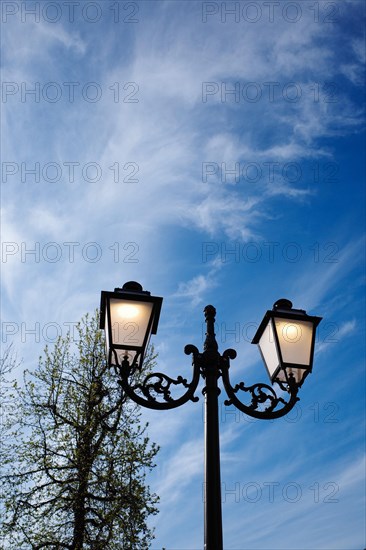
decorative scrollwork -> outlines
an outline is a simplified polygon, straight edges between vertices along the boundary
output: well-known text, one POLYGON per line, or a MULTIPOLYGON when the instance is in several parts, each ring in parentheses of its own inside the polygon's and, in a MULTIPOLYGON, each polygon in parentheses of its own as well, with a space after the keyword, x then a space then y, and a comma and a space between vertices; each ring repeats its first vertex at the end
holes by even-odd
MULTIPOLYGON (((282 398, 277 396, 273 388, 267 385, 262 383, 258 383, 251 386, 246 387, 242 381, 233 388, 233 392, 236 393, 240 390, 250 393, 252 398, 250 406, 248 405, 250 409, 257 410, 259 405, 264 403, 269 402, 268 406, 263 410, 270 412, 274 410, 276 406, 280 403, 286 404, 286 401, 282 398)), ((233 400, 229 399, 225 401, 225 405, 231 405, 233 400)))
POLYGON ((125 368, 119 368, 120 382, 127 395, 139 405, 153 409, 171 409, 179 406, 190 400, 196 402, 200 399, 194 395, 199 382, 200 373, 198 367, 193 366, 193 375, 191 383, 181 376, 174 379, 163 373, 158 372, 149 374, 140 382, 132 383, 132 379, 133 369, 125 368), (172 397, 171 392, 172 387, 181 385, 188 390, 183 395, 176 399, 172 397))
MULTIPOLYGON (((197 403, 198 399, 194 394, 198 386, 201 374, 205 379, 205 371, 208 367, 209 358, 208 351, 200 353, 194 345, 187 345, 184 350, 187 355, 192 354, 193 375, 191 382, 181 376, 174 379, 165 374, 160 372, 148 374, 142 381, 135 378, 139 369, 134 364, 130 365, 126 357, 120 365, 114 367, 119 375, 121 384, 127 396, 140 405, 148 408, 162 410, 176 408, 190 400, 197 403), (186 389, 185 393, 178 398, 174 398, 171 393, 172 387, 181 385, 186 389)), ((290 378, 288 383, 280 383, 279 386, 285 396, 277 395, 273 387, 263 383, 258 383, 248 386, 241 382, 232 387, 229 376, 230 359, 235 359, 236 351, 228 348, 219 358, 218 372, 221 376, 228 398, 225 402, 226 405, 233 405, 241 411, 252 417, 264 419, 274 419, 286 415, 294 406, 298 400, 298 387, 294 378, 290 378), (243 403, 238 396, 239 391, 250 394, 252 400, 247 404, 243 403), (289 397, 286 401, 285 397, 286 393, 289 397)))
MULTIPOLYGON (((148 400, 157 401, 157 396, 162 396, 166 402, 173 402, 174 400, 171 395, 170 389, 172 385, 182 385, 186 388, 190 388, 190 384, 181 375, 175 380, 165 374, 159 372, 150 374, 145 378, 142 384, 138 384, 134 389, 139 389, 148 400)), ((192 399, 198 401, 198 396, 192 399)))
MULTIPOLYGON (((257 383, 247 387, 241 382, 232 387, 229 377, 229 361, 227 360, 222 366, 221 370, 223 383, 229 399, 225 400, 225 405, 233 405, 246 414, 252 417, 266 419, 274 419, 285 415, 291 410, 299 399, 297 396, 298 389, 294 381, 287 386, 281 384, 280 388, 287 391, 290 399, 286 400, 282 397, 277 395, 273 387, 263 383, 257 383), (251 396, 251 401, 249 405, 245 404, 238 398, 237 394, 239 391, 248 392, 251 396), (260 408, 261 405, 268 405, 263 408, 260 408)), ((228 353, 224 352, 224 356, 230 357, 228 353)))

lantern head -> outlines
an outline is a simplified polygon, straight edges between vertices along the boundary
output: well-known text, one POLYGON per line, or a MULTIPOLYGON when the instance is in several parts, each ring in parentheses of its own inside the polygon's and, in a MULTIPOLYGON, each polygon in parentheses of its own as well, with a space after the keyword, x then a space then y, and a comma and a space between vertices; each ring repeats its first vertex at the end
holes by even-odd
POLYGON ((131 281, 124 284, 122 288, 116 288, 113 292, 101 291, 100 328, 105 330, 107 358, 109 365, 121 365, 123 359, 127 357, 130 365, 136 365, 141 367, 145 353, 151 334, 156 334, 158 325, 162 302, 163 298, 151 296, 149 291, 144 291, 139 283, 131 281))
POLYGON ((288 383, 292 377, 299 388, 302 385, 306 377, 312 370, 316 329, 322 318, 308 315, 304 310, 293 309, 291 301, 284 299, 280 299, 274 305, 272 310, 267 311, 252 341, 253 344, 257 344, 272 382, 288 383))

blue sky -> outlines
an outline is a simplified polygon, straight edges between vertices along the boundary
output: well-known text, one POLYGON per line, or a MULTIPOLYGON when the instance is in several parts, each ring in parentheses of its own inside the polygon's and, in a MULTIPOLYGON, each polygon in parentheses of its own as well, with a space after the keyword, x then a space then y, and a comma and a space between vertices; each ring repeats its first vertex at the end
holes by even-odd
MULTIPOLYGON (((191 360, 182 353, 185 344, 203 345, 203 306, 212 303, 217 309, 217 337, 221 351, 232 346, 239 353, 231 368, 232 383, 268 381, 258 351, 249 343, 265 311, 280 297, 290 298, 295 306, 324 318, 319 327, 314 370, 302 388, 298 407, 287 417, 274 422, 256 421, 220 405, 224 536, 224 550, 359 550, 365 546, 364 423, 364 314, 365 186, 363 74, 364 64, 364 3, 346 0, 341 2, 78 2, 2 2, 2 346, 13 341, 25 367, 34 367, 43 348, 98 305, 101 292, 135 279, 154 294, 164 298, 159 330, 154 339, 161 371, 189 377, 191 360)), ((152 520, 157 535, 152 549, 191 550, 203 547, 203 398, 172 412, 144 411, 152 439, 162 446, 150 484, 161 497, 160 514, 152 520)))

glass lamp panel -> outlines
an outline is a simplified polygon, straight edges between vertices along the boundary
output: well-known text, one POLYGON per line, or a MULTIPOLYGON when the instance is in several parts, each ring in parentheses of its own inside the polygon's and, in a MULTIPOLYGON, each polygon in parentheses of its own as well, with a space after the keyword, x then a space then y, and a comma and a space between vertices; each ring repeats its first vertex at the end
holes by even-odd
MULTIPOLYGON (((281 318, 274 318, 275 325, 283 361, 285 363, 286 363, 310 366, 311 354, 313 331, 313 323, 308 321, 283 319, 281 318)), ((293 373, 296 379, 299 375, 302 379, 302 372, 297 373, 298 369, 294 369, 293 373)))
POLYGON ((104 326, 105 334, 105 342, 107 357, 109 356, 109 355, 110 344, 109 335, 108 314, 106 309, 105 316, 105 322, 104 326))
POLYGON ((286 368, 288 375, 293 374, 294 377, 297 384, 300 384, 302 381, 304 374, 308 372, 309 371, 299 368, 295 368, 289 367, 291 368, 286 368))
MULTIPOLYGON (((287 367, 286 369, 287 377, 289 377, 292 373, 294 377, 297 384, 300 384, 301 381, 305 372, 304 369, 293 367, 287 367)), ((287 381, 284 369, 280 369, 276 377, 279 381, 286 382, 288 382, 287 381)))
POLYGON ((148 329, 153 307, 152 303, 137 302, 132 300, 123 300, 110 298, 110 310, 113 345, 124 345, 134 347, 141 347, 144 342, 146 334, 148 329))
POLYGON ((258 343, 261 352, 267 368, 269 372, 271 378, 280 364, 272 326, 271 319, 267 325, 258 343))

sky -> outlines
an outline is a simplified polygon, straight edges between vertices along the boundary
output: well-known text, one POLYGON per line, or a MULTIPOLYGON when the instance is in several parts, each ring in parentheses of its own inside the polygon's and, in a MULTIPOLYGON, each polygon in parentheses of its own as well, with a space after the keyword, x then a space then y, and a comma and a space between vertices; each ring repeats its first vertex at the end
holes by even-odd
MULTIPOLYGON (((202 348, 204 338, 203 309, 209 303, 217 308, 216 333, 220 351, 232 347, 239 353, 230 368, 232 383, 269 382, 257 348, 250 342, 266 310, 279 298, 289 298, 296 307, 323 318, 318 330, 313 371, 300 391, 300 401, 288 416, 274 421, 255 420, 224 404, 224 390, 220 397, 222 500, 225 550, 363 550, 365 546, 365 372, 364 277, 365 269, 364 2, 356 0, 275 2, 117 1, 2 1, 1 200, 2 347, 13 342, 23 367, 34 368, 44 347, 65 335, 83 315, 99 306, 101 290, 111 290, 129 280, 139 281, 146 290, 164 298, 158 333, 153 337, 161 372, 190 378, 191 360, 182 351, 187 343, 202 348)), ((203 399, 171 411, 142 411, 152 440, 161 446, 155 471, 147 477, 152 489, 160 495, 160 513, 150 521, 156 532, 152 550, 197 550, 203 548, 203 399)))

